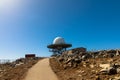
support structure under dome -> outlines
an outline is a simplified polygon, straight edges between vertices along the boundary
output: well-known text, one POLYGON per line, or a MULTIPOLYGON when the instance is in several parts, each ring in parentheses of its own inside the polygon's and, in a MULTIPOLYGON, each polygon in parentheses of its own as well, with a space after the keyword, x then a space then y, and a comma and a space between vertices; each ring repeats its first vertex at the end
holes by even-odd
POLYGON ((72 44, 66 44, 63 38, 62 37, 58 37, 54 39, 53 44, 48 45, 47 48, 49 48, 49 51, 52 52, 54 53, 52 54, 60 54, 65 51, 66 51, 67 48, 72 47, 72 44))
POLYGON ((55 53, 61 54, 62 52, 66 51, 67 47, 68 48, 73 46, 70 44, 50 44, 52 45, 48 45, 47 48, 49 48, 49 51, 55 53))

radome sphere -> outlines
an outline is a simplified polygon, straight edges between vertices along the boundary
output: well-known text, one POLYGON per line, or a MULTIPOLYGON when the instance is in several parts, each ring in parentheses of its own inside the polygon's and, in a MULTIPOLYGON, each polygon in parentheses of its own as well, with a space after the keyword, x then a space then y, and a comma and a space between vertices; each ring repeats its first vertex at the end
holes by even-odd
POLYGON ((53 44, 65 44, 64 38, 60 37, 56 37, 53 42, 53 44))

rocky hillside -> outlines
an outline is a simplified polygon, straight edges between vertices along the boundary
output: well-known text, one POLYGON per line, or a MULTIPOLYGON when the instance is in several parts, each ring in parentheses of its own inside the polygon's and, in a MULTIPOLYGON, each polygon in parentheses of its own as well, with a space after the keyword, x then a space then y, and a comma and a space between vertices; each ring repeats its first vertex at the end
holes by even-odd
POLYGON ((38 59, 39 60, 43 58, 34 58, 28 59, 23 58, 19 59, 15 60, 17 61, 11 62, 7 62, 3 64, 0 64, 0 80, 22 80, 26 74, 26 73, 30 67, 31 68, 36 62, 37 64, 38 59))
POLYGON ((50 64, 53 70, 58 76, 60 80, 120 80, 120 53, 119 55, 120 51, 118 50, 101 50, 103 51, 91 52, 83 52, 75 51, 70 54, 70 53, 65 52, 61 55, 58 55, 51 58, 50 61, 51 64, 50 64))

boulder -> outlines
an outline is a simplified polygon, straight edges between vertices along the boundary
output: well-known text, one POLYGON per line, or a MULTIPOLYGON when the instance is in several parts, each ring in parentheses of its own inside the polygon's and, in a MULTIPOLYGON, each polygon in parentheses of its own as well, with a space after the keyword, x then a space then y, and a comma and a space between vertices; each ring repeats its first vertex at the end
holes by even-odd
POLYGON ((104 69, 106 69, 110 67, 110 64, 100 64, 99 66, 104 69))
POLYGON ((104 74, 108 74, 108 70, 106 69, 102 69, 101 68, 100 73, 104 75, 104 74))
POLYGON ((117 70, 115 68, 111 67, 108 68, 99 70, 101 71, 100 72, 100 73, 105 74, 112 75, 117 74, 117 70))
POLYGON ((118 50, 116 52, 116 56, 119 56, 120 54, 118 50))
POLYGON ((111 67, 110 67, 106 70, 108 70, 108 74, 111 75, 117 74, 117 70, 115 68, 111 67))
POLYGON ((115 69, 117 70, 117 74, 120 74, 120 68, 115 69))

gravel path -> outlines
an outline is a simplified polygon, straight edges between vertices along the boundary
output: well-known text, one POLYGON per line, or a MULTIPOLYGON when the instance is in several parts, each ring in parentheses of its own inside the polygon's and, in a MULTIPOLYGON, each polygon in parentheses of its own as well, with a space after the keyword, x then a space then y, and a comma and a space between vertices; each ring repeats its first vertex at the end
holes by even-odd
POLYGON ((57 77, 52 70, 49 64, 49 58, 48 58, 41 60, 30 69, 29 70, 24 80, 58 80, 57 77))

